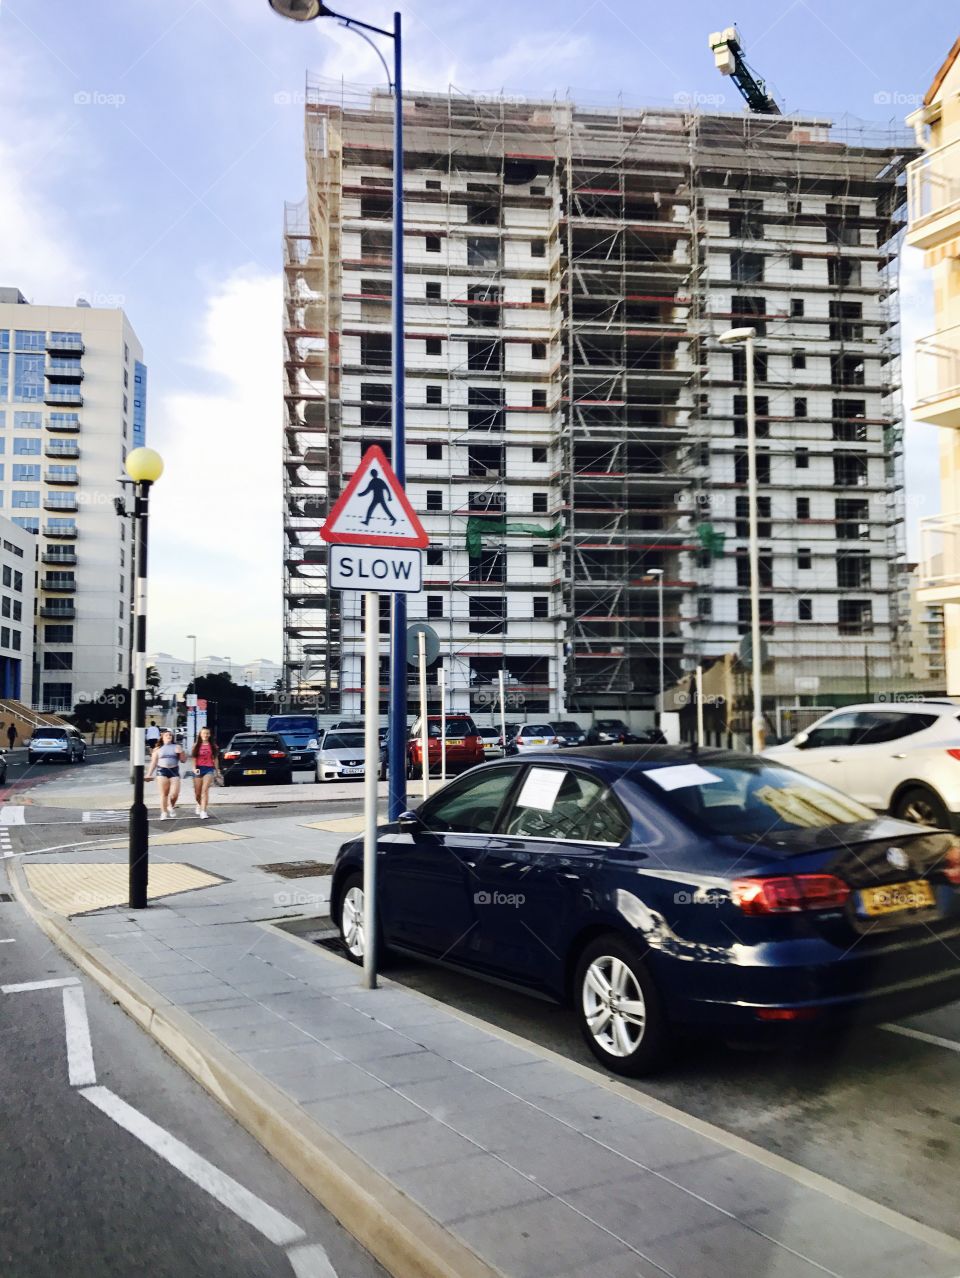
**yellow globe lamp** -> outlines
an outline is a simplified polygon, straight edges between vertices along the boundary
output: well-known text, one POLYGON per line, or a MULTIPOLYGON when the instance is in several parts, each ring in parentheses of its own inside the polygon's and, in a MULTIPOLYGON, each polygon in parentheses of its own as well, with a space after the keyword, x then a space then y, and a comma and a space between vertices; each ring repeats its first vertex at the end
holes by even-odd
POLYGON ((145 447, 138 447, 130 452, 127 457, 125 463, 126 470, 131 479, 138 483, 145 483, 149 484, 157 481, 162 475, 164 468, 163 460, 159 453, 152 449, 145 447))

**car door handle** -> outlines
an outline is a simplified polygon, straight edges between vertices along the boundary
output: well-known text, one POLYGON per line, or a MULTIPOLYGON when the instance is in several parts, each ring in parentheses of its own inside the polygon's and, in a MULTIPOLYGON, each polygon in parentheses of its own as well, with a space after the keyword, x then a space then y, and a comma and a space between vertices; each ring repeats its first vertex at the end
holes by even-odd
POLYGON ((892 758, 897 759, 903 759, 907 757, 906 752, 900 752, 902 753, 897 753, 891 756, 892 758))

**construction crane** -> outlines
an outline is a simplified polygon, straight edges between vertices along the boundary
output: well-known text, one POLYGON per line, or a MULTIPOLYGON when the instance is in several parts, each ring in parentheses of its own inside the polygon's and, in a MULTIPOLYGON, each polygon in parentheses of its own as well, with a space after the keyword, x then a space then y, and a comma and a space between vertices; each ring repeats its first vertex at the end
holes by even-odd
POLYGON ((729 75, 752 112, 760 114, 781 115, 780 109, 772 97, 767 94, 765 82, 753 74, 745 60, 738 27, 732 26, 720 32, 714 32, 709 37, 709 45, 715 56, 716 65, 722 74, 729 75))

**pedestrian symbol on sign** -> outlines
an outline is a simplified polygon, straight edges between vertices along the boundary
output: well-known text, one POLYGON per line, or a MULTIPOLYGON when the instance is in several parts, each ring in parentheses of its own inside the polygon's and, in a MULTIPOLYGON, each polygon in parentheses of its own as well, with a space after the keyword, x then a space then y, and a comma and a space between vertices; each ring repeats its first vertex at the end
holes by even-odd
POLYGON ((369 481, 366 487, 358 492, 357 496, 362 497, 372 494, 370 505, 362 522, 368 527, 376 507, 381 505, 392 526, 396 525, 397 520, 386 504, 387 499, 391 498, 390 486, 380 477, 376 468, 371 468, 369 481))

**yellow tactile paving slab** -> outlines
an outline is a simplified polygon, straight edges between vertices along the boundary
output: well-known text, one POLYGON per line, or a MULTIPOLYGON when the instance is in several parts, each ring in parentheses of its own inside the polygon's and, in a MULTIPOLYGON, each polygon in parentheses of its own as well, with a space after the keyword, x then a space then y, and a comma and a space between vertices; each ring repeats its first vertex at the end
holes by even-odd
MULTIPOLYGON (((209 843, 244 838, 245 836, 210 827, 190 827, 178 830, 167 829, 162 833, 150 831, 149 841, 150 845, 179 845, 209 843)), ((107 848, 119 848, 128 846, 129 838, 123 838, 110 840, 98 845, 107 848)))
MULTIPOLYGON (((70 916, 124 904, 129 900, 128 868, 126 864, 74 864, 31 864, 23 868, 30 888, 47 907, 63 915, 70 916)), ((149 874, 148 898, 152 899, 221 883, 223 879, 184 863, 152 863, 149 874)))
POLYGON ((338 833, 358 833, 364 830, 364 819, 360 816, 308 823, 304 823, 304 828, 309 828, 338 833))

